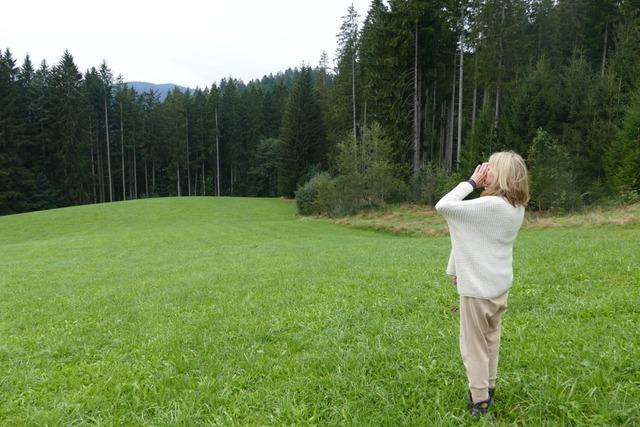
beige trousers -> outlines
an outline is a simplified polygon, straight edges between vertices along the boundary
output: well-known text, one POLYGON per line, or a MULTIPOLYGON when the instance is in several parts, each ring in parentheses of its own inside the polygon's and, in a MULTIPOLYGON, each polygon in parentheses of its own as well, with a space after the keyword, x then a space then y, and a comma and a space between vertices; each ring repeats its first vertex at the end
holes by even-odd
POLYGON ((497 373, 501 328, 501 319, 506 307, 508 295, 508 291, 493 299, 483 299, 464 296, 460 296, 460 349, 464 365, 466 369, 469 385, 473 401, 478 402, 488 400, 488 388, 495 387, 497 373))

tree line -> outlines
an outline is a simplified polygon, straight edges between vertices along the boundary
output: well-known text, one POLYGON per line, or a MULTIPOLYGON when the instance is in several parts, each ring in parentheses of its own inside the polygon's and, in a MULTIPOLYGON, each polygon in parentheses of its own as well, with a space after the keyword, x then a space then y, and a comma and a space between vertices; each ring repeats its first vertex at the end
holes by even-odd
POLYGON ((339 59, 329 114, 342 118, 339 134, 352 125, 354 138, 360 144, 370 123, 379 123, 390 142, 398 175, 411 185, 415 197, 422 187, 434 188, 432 181, 443 170, 449 174, 468 173, 492 152, 507 149, 515 150, 530 160, 534 191, 532 203, 537 208, 555 207, 570 208, 596 202, 614 192, 636 196, 640 186, 640 93, 640 1, 521 0, 395 1, 373 0, 361 28, 356 10, 351 7, 343 20, 338 49, 339 59))
POLYGON ((195 91, 172 90, 162 102, 154 91, 138 93, 113 74, 105 62, 82 73, 67 50, 58 64, 34 66, 28 54, 20 66, 8 48, 0 54, 0 214, 56 207, 158 196, 224 195, 291 197, 315 175, 342 177, 340 194, 360 193, 363 200, 432 200, 444 183, 499 149, 512 149, 524 155, 531 167, 535 208, 570 207, 593 203, 613 192, 633 196, 640 188, 640 88, 640 0, 605 0, 598 2, 575 0, 373 0, 362 21, 352 5, 344 14, 337 40, 335 66, 330 68, 328 55, 323 54, 317 67, 304 66, 245 83, 232 77, 195 91), (373 191, 385 181, 404 191, 373 191), (359 187, 347 187, 361 177, 359 187))
POLYGON ((246 84, 235 78, 224 79, 210 88, 182 92, 176 88, 162 101, 154 90, 140 94, 123 82, 122 75, 115 78, 106 63, 80 74, 71 54, 67 50, 58 64, 50 68, 44 60, 36 70, 28 55, 19 68, 8 48, 0 56, 0 139, 2 146, 0 161, 0 212, 9 213, 63 206, 114 201, 156 196, 237 195, 273 196, 280 194, 276 174, 280 159, 280 136, 285 106, 294 82, 301 76, 322 75, 324 71, 305 68, 290 70, 246 84))

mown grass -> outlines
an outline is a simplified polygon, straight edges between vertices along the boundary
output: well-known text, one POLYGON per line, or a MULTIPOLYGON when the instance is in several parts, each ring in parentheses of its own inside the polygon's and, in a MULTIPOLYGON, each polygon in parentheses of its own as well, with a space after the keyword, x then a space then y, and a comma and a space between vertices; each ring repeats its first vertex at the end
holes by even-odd
POLYGON ((215 198, 166 198, 70 208, 0 218, 0 425, 167 425, 477 425, 637 425, 640 421, 640 337, 636 330, 640 320, 640 227, 636 225, 523 230, 517 240, 514 259, 516 279, 504 325, 497 399, 492 417, 475 423, 466 413, 464 398, 467 383, 458 351, 456 297, 444 273, 449 247, 448 237, 416 238, 346 228, 323 221, 298 219, 293 204, 282 200, 215 198))

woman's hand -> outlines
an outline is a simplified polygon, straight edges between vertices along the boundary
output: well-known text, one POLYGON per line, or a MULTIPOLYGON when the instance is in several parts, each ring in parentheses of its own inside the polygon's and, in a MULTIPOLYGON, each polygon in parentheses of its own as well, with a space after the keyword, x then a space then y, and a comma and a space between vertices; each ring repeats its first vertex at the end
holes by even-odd
POLYGON ((452 280, 452 286, 455 287, 457 286, 457 276, 453 275, 455 276, 451 276, 452 280))
POLYGON ((489 163, 485 162, 480 165, 477 166, 474 172, 471 177, 472 180, 476 183, 476 187, 483 187, 485 182, 484 182, 487 176, 487 174, 489 170, 489 163))

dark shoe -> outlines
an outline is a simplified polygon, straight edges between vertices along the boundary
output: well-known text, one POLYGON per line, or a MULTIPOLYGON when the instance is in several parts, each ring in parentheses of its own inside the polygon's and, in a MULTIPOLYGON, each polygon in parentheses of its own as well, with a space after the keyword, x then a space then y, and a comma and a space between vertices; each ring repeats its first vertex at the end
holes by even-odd
POLYGON ((475 403, 471 402, 469 404, 469 411, 470 409, 471 416, 476 417, 487 414, 488 410, 491 405, 491 400, 489 399, 484 401, 475 403))
POLYGON ((490 403, 493 404, 493 400, 495 393, 496 388, 495 387, 493 388, 489 388, 488 391, 490 403))
POLYGON ((488 410, 492 403, 492 393, 487 400, 479 402, 473 403, 471 394, 469 391, 468 400, 468 408, 470 412, 473 417, 478 417, 487 414, 488 410))

